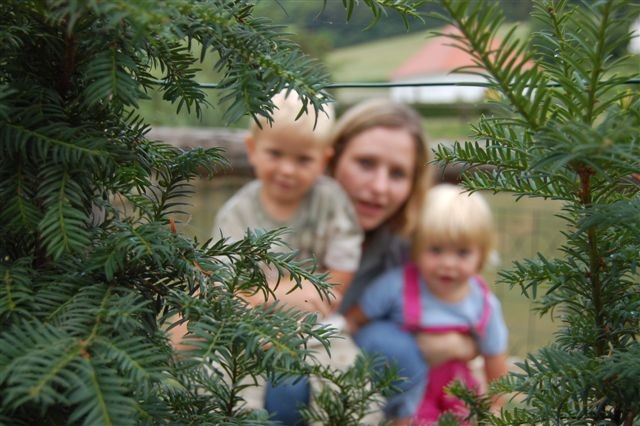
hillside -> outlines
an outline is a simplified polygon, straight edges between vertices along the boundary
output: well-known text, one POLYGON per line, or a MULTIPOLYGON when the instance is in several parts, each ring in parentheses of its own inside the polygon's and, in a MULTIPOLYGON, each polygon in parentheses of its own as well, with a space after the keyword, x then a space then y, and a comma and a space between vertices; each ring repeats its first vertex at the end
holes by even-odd
MULTIPOLYGON (((423 31, 410 33, 381 40, 349 46, 344 48, 336 49, 328 53, 324 59, 334 82, 379 82, 388 81, 391 72, 421 47, 432 35, 433 28, 428 28, 423 31)), ((500 33, 505 34, 513 25, 517 25, 516 34, 518 38, 526 36, 529 31, 529 23, 523 23, 515 24, 511 22, 504 25, 500 33)))
MULTIPOLYGON (((330 73, 333 83, 353 83, 388 82, 391 72, 417 51, 433 36, 432 32, 435 28, 429 27, 423 31, 410 33, 403 35, 337 49, 327 53, 323 59, 330 73)), ((389 88, 341 88, 333 91, 333 96, 342 103, 350 104, 366 98, 377 96, 387 96, 389 88)), ((526 37, 529 31, 529 23, 517 23, 516 37, 526 37)), ((511 22, 504 25, 500 33, 505 34, 515 24, 511 22)))
POLYGON ((334 50, 326 55, 325 61, 334 82, 374 82, 387 81, 392 70, 405 60, 425 43, 429 34, 427 30, 393 37, 387 39, 364 43, 334 50))

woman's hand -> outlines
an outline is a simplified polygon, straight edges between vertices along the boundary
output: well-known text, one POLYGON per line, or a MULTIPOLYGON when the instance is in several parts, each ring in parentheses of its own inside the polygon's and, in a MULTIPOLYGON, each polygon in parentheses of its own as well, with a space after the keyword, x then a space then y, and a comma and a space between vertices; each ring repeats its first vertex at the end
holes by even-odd
POLYGON ((473 338, 468 335, 456 332, 450 332, 446 333, 418 333, 416 336, 417 344, 425 359, 430 366, 437 366, 447 361, 455 359, 465 361, 470 361, 479 354, 479 350, 473 338))

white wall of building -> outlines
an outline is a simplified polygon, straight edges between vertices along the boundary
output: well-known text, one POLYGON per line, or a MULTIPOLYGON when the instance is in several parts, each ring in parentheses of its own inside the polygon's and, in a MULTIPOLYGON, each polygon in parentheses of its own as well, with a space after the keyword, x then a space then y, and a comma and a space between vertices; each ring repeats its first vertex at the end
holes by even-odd
MULTIPOLYGON (((434 104, 463 102, 468 103, 481 101, 483 99, 486 87, 464 86, 407 86, 405 87, 392 87, 390 96, 394 101, 409 103, 436 103, 434 104)), ((440 75, 432 75, 420 77, 412 77, 411 79, 395 80, 394 83, 455 83, 459 82, 472 83, 484 83, 487 81, 480 76, 464 74, 444 74, 440 75)))
POLYGON ((635 54, 640 54, 640 18, 638 18, 631 27, 631 31, 633 32, 634 38, 631 39, 628 49, 630 53, 635 54))

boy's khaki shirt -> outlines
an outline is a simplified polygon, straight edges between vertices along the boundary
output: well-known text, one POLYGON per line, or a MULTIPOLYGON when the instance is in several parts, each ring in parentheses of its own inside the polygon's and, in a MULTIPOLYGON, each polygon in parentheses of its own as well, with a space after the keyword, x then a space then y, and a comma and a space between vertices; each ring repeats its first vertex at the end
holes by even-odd
POLYGON ((274 221, 267 213, 261 204, 259 195, 261 183, 258 179, 245 185, 224 204, 217 214, 214 223, 213 238, 227 237, 234 241, 241 239, 245 236, 247 229, 259 229, 270 230, 287 226, 291 231, 283 235, 282 239, 289 247, 273 247, 274 251, 280 252, 297 250, 299 259, 315 258, 321 272, 327 269, 346 271, 357 271, 360 259, 363 234, 358 224, 354 208, 339 184, 329 177, 321 176, 306 195, 298 210, 291 220, 284 222, 274 221))

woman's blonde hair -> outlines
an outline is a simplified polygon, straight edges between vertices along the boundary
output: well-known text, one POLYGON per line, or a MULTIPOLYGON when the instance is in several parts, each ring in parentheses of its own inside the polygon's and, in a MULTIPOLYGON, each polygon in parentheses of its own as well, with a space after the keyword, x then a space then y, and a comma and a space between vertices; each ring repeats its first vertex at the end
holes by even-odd
POLYGON ((408 237, 416 227, 418 211, 425 193, 431 182, 431 176, 427 164, 429 160, 427 143, 423 132, 421 119, 417 112, 408 106, 386 99, 371 99, 356 105, 345 112, 337 122, 333 132, 332 143, 334 154, 328 165, 329 174, 334 175, 336 165, 351 140, 359 134, 370 129, 380 127, 392 129, 399 129, 407 131, 415 142, 416 154, 411 192, 407 200, 400 208, 386 223, 394 230, 408 237))
POLYGON ((472 193, 464 192, 460 187, 450 184, 439 184, 430 189, 425 198, 418 224, 417 233, 414 239, 413 252, 415 258, 429 245, 436 244, 476 245, 481 251, 480 268, 483 267, 494 245, 495 236, 493 219, 490 207, 485 198, 479 192, 472 193))
POLYGON ((259 116, 251 122, 250 130, 252 135, 257 138, 261 132, 276 130, 294 131, 301 138, 313 140, 322 143, 323 145, 330 146, 332 130, 335 119, 334 109, 333 105, 328 103, 323 105, 323 111, 314 111, 312 104, 306 104, 307 111, 302 111, 304 105, 300 97, 297 92, 284 89, 277 94, 272 99, 274 109, 271 115, 271 123, 265 116, 259 116))

